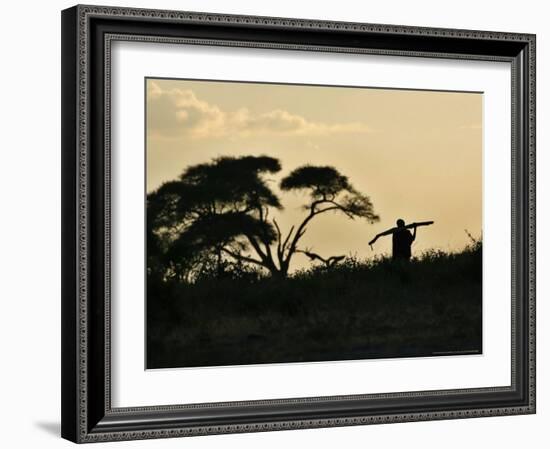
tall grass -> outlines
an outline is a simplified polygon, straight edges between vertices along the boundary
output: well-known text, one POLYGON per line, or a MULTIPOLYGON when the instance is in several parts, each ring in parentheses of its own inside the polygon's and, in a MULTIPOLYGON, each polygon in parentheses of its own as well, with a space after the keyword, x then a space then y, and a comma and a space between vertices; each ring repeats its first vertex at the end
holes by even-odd
POLYGON ((162 282, 148 282, 147 366, 151 368, 189 366, 202 366, 375 358, 481 352, 482 254, 482 241, 474 241, 459 253, 431 251, 409 262, 396 262, 386 258, 371 260, 348 258, 330 269, 315 267, 297 272, 287 279, 256 276, 220 279, 204 279, 193 284, 162 282))

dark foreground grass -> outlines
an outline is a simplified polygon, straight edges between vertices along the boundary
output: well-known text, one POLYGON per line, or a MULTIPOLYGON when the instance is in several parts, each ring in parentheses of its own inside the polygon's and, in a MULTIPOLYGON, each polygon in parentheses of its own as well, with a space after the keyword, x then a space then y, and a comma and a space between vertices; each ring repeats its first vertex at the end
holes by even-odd
POLYGON ((362 261, 349 259, 329 270, 318 268, 302 271, 287 279, 263 278, 255 281, 228 279, 203 281, 195 284, 149 282, 147 312, 147 368, 185 367, 338 360, 481 353, 482 269, 482 249, 479 241, 457 254, 432 252, 408 263, 395 263, 390 260, 362 261))

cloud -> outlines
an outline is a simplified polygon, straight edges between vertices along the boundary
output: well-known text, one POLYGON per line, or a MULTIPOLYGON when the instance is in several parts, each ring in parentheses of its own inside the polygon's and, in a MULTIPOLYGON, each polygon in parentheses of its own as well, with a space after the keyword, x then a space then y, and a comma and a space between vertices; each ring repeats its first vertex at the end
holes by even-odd
POLYGON ((320 136, 338 133, 363 133, 370 132, 370 128, 363 123, 356 122, 331 124, 320 122, 311 121, 306 118, 281 109, 276 109, 259 114, 253 114, 245 107, 232 111, 224 111, 219 107, 198 98, 192 90, 175 88, 164 90, 155 82, 151 82, 148 88, 148 131, 151 136, 172 139, 187 136, 198 139, 202 138, 236 136, 270 135, 320 136))

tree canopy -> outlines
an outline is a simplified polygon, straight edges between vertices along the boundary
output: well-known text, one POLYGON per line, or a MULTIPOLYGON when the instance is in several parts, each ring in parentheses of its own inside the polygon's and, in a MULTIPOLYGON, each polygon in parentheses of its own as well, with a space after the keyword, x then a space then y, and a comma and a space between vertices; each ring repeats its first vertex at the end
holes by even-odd
POLYGON ((304 191, 309 198, 303 206, 306 214, 302 222, 284 233, 274 218, 270 218, 270 209, 283 209, 279 198, 269 185, 265 175, 279 173, 282 167, 279 160, 268 156, 245 156, 241 157, 219 157, 210 162, 187 167, 177 179, 165 183, 147 196, 147 215, 148 265, 150 272, 160 276, 190 280, 207 267, 212 268, 221 276, 227 264, 246 264, 265 269, 273 275, 286 276, 293 256, 300 251, 298 245, 311 220, 318 215, 331 211, 343 213, 348 219, 362 218, 372 223, 379 219, 369 198, 354 189, 349 180, 334 167, 306 165, 295 169, 282 179, 279 186, 282 191, 304 191))

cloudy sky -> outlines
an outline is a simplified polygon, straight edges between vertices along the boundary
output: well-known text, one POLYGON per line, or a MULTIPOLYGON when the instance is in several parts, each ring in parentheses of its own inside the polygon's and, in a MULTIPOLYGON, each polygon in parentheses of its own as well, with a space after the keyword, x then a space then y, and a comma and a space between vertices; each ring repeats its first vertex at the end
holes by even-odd
MULTIPOLYGON (((223 155, 268 155, 280 159, 283 169, 279 174, 270 177, 270 185, 279 195, 285 209, 273 215, 285 230, 302 220, 304 212, 299 208, 308 200, 304 194, 279 192, 277 182, 293 169, 305 164, 332 165, 349 178, 354 187, 370 197, 381 220, 373 225, 330 213, 318 216, 311 222, 301 244, 324 256, 353 254, 364 258, 391 252, 391 238, 380 239, 372 252, 367 243, 375 234, 394 226, 396 218, 403 218, 406 222, 434 220, 434 226, 419 229, 413 251, 416 255, 428 249, 458 250, 469 241, 465 230, 479 237, 482 226, 482 94, 336 87, 329 87, 204 81, 146 79, 147 107, 147 192, 152 191, 164 182, 174 179, 187 167, 223 155)), ((305 255, 295 255, 292 268, 310 265, 305 255)))

